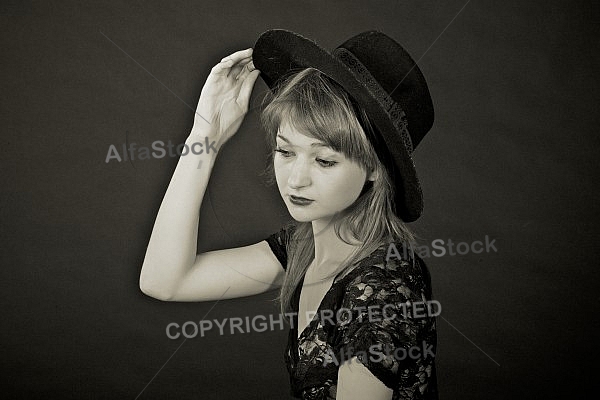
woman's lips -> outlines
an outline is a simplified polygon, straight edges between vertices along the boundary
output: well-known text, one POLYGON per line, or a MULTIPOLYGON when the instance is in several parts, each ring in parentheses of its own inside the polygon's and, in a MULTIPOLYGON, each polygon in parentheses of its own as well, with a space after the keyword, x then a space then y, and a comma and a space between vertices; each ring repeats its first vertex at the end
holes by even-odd
POLYGON ((311 204, 314 200, 292 195, 290 195, 289 198, 292 203, 299 206, 305 206, 311 204))

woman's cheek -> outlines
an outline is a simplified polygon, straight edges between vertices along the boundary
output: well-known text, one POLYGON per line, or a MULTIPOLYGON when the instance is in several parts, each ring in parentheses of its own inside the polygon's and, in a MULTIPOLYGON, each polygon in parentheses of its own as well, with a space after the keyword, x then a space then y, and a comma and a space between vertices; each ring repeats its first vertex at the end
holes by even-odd
POLYGON ((327 189, 329 200, 338 206, 342 206, 344 208, 351 205, 358 197, 362 188, 362 183, 364 180, 363 174, 344 174, 333 179, 328 184, 323 186, 327 189))
POLYGON ((280 160, 275 159, 274 164, 274 170, 276 181, 277 184, 280 191, 280 192, 285 188, 287 180, 287 175, 285 171, 285 169, 280 160))

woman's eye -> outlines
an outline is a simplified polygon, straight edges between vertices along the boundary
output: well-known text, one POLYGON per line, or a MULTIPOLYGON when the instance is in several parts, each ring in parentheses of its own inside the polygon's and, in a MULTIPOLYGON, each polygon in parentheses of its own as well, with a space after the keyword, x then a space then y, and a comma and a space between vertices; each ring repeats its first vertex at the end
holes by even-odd
POLYGON ((321 166, 326 167, 331 167, 333 166, 338 163, 335 161, 331 161, 320 159, 316 159, 316 160, 321 166))
POLYGON ((281 156, 285 157, 289 157, 291 156, 291 152, 288 151, 280 148, 276 148, 275 151, 281 154, 281 156))

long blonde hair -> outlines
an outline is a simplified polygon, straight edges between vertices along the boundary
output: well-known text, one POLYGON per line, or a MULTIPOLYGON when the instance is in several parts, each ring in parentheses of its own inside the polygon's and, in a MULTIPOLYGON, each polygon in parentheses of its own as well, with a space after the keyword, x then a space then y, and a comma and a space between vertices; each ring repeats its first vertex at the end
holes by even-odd
MULTIPOLYGON (((365 111, 353 102, 344 89, 321 72, 313 68, 307 68, 291 75, 280 84, 273 93, 266 96, 263 102, 266 106, 261 115, 261 121, 267 133, 272 156, 276 146, 276 134, 284 121, 303 134, 323 142, 334 150, 343 154, 349 159, 360 164, 367 171, 376 171, 376 177, 371 186, 368 182, 358 199, 339 216, 334 223, 336 237, 349 244, 351 240, 359 243, 356 249, 335 272, 341 275, 348 273, 356 263, 370 254, 383 244, 400 241, 412 251, 416 237, 405 224, 393 211, 394 186, 386 169, 378 158, 374 148, 367 138, 364 129, 374 130, 365 111), (343 224, 351 236, 350 240, 339 234, 343 224)), ((314 240, 311 222, 296 223, 287 243, 288 264, 285 278, 278 297, 282 313, 289 312, 294 291, 314 258, 314 240)), ((271 158, 268 168, 270 176, 274 175, 273 163, 271 158)))

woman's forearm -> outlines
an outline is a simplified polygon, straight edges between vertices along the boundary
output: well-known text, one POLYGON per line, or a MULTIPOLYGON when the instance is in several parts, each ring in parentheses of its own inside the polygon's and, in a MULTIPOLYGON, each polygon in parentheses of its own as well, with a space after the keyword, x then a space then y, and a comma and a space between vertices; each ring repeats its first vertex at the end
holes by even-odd
POLYGON ((207 187, 216 156, 217 143, 210 128, 203 126, 193 128, 185 143, 188 148, 187 154, 181 156, 179 160, 158 212, 151 235, 140 275, 140 288, 146 294, 162 300, 170 300, 180 281, 193 265, 196 255, 200 207, 207 187))

